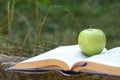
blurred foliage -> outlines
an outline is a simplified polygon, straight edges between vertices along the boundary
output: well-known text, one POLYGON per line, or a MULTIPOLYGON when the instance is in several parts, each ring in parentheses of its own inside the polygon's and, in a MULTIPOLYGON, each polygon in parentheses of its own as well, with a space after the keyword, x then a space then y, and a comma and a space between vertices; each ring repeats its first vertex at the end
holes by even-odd
POLYGON ((119 36, 120 30, 120 0, 68 0, 70 1, 65 0, 11 0, 10 8, 11 12, 11 32, 9 37, 8 34, 8 27, 7 18, 8 20, 7 11, 7 7, 8 1, 6 0, 1 0, 0 3, 0 33, 2 37, 0 37, 0 46, 1 50, 0 51, 2 53, 11 54, 23 55, 27 56, 36 55, 40 53, 51 49, 58 46, 63 45, 77 44, 77 37, 80 31, 87 28, 91 25, 95 28, 97 28, 102 29, 105 33, 107 37, 107 43, 106 47, 109 49, 118 46, 120 46, 120 34, 119 36), (37 9, 36 5, 37 1, 38 1, 38 9, 37 9), (40 23, 38 24, 39 26, 36 25, 36 22, 40 23), (36 14, 36 12, 38 12, 38 17, 36 14), (36 17, 36 15, 37 16, 37 20, 36 17), (6 51, 4 50, 7 49, 6 51))

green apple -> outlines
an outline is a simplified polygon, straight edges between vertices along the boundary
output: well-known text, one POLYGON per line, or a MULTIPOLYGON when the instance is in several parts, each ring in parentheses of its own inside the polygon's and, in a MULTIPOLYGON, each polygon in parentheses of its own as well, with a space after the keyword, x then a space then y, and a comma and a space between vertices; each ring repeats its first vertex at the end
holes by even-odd
POLYGON ((95 55, 100 53, 102 51, 106 44, 106 38, 105 34, 102 30, 98 29, 94 29, 90 28, 91 29, 86 29, 80 32, 78 38, 78 43, 83 53, 89 56, 95 55))

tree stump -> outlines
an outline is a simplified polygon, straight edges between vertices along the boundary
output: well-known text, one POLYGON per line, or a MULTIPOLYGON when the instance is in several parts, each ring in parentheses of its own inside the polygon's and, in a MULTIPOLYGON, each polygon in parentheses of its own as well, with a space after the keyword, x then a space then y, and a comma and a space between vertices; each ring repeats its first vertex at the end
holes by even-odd
POLYGON ((120 77, 104 76, 90 74, 84 73, 80 73, 79 75, 75 76, 66 76, 58 72, 53 71, 47 72, 49 73, 39 74, 31 74, 16 72, 9 71, 5 71, 5 68, 7 68, 15 64, 16 63, 29 58, 24 57, 8 56, 0 54, 0 80, 120 80, 120 77))

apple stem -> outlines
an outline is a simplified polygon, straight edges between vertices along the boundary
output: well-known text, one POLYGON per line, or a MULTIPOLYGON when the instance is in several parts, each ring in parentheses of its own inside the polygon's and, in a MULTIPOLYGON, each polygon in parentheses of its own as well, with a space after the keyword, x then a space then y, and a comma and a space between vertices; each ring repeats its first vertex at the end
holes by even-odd
POLYGON ((92 32, 92 25, 90 25, 90 29, 92 32))

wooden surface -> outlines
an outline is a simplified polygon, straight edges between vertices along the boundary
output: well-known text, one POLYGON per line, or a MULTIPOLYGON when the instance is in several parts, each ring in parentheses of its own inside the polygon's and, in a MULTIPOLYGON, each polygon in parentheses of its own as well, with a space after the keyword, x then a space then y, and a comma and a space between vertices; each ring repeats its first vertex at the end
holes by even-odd
POLYGON ((0 72, 1 70, 0 75, 0 80, 120 80, 120 78, 118 77, 105 76, 95 75, 84 73, 80 73, 79 75, 75 76, 67 76, 60 74, 62 73, 56 72, 50 72, 42 74, 29 74, 17 72, 5 71, 4 69, 10 66, 12 64, 1 64, 0 67, 0 72))
POLYGON ((28 59, 23 57, 8 56, 4 55, 0 55, 0 80, 120 80, 120 78, 118 77, 106 76, 92 75, 94 74, 80 73, 79 75, 75 76, 66 76, 58 72, 52 72, 41 74, 29 74, 14 72, 5 71, 5 68, 7 68, 13 65, 14 63, 19 62, 23 60, 28 59))

